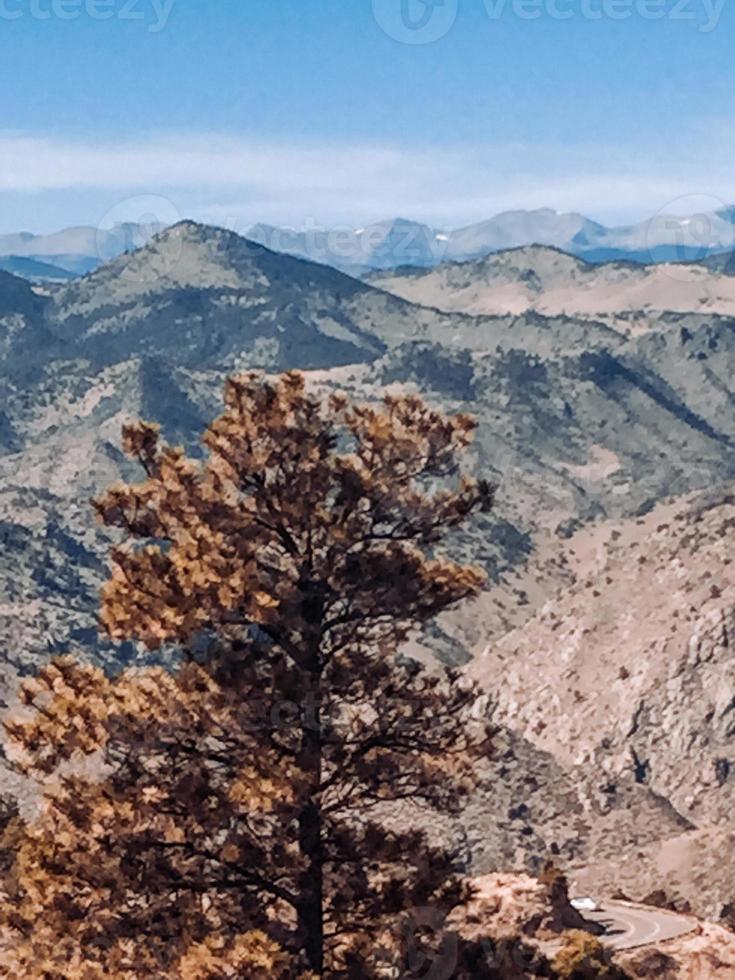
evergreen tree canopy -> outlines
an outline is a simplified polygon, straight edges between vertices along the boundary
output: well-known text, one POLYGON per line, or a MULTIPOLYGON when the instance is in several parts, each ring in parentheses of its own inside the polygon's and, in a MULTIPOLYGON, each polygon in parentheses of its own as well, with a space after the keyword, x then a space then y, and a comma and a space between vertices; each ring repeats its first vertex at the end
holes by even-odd
POLYGON ((251 373, 227 381, 224 412, 204 434, 202 460, 163 443, 156 426, 142 423, 124 429, 124 450, 143 467, 142 483, 116 485, 94 504, 102 522, 123 532, 102 595, 101 624, 112 638, 179 650, 181 661, 175 669, 133 667, 114 677, 71 657, 58 658, 21 687, 24 709, 6 723, 10 758, 43 785, 43 807, 33 820, 9 819, 3 848, 13 855, 0 917, 13 949, 15 978, 378 977, 402 955, 402 924, 415 906, 448 911, 468 896, 453 854, 430 843, 421 826, 401 826, 389 816, 398 803, 455 812, 472 784, 474 759, 487 750, 487 730, 470 717, 475 694, 450 671, 424 669, 399 655, 400 646, 422 623, 481 590, 484 575, 436 552, 449 531, 492 504, 492 488, 461 473, 457 459, 471 442, 475 425, 467 415, 444 416, 415 396, 386 397, 380 405, 352 405, 344 395, 320 397, 294 372, 273 380, 251 373))

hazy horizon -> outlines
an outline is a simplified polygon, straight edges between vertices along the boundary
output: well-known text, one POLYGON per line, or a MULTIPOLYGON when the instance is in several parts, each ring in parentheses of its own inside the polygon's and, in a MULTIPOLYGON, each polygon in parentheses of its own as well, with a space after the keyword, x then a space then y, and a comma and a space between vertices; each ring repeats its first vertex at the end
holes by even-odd
POLYGON ((158 198, 161 222, 180 216, 240 228, 259 221, 282 225, 369 223, 399 215, 442 227, 460 227, 509 209, 545 207, 578 212, 610 226, 638 221, 664 208, 675 214, 712 209, 735 198, 731 153, 729 66, 735 14, 717 0, 535 0, 373 0, 348 5, 332 0, 306 10, 281 0, 262 5, 170 0, 109 1, 103 18, 94 0, 8 0, 0 6, 0 78, 8 91, 24 94, 7 102, 0 137, 0 232, 46 233, 69 226, 141 219, 140 199, 158 198), (709 199, 710 207, 686 204, 693 197, 709 199))

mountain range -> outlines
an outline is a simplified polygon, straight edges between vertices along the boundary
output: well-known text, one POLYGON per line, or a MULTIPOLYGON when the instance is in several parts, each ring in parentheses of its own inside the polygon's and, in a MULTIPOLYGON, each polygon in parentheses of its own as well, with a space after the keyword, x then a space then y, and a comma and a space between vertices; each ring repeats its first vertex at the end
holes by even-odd
MULTIPOLYGON (((659 214, 635 224, 609 227, 577 213, 559 213, 549 208, 507 211, 483 221, 460 228, 441 229, 413 220, 399 218, 378 222, 365 227, 279 227, 259 222, 246 231, 247 238, 274 251, 309 259, 357 275, 374 270, 393 269, 403 266, 432 267, 444 262, 463 261, 514 248, 540 244, 558 248, 593 263, 619 259, 642 263, 697 261, 712 255, 729 252, 735 248, 735 208, 724 206, 713 211, 695 215, 659 214)), ((82 276, 123 253, 141 247, 164 227, 154 222, 119 224, 108 230, 84 225, 45 235, 22 233, 0 235, 0 267, 37 280, 66 278, 65 273, 82 276), (31 259, 54 268, 47 270, 18 262, 31 259)))
POLYGON ((735 792, 733 636, 735 600, 730 545, 735 524, 735 323, 729 267, 716 262, 646 268, 619 262, 593 265, 549 247, 526 247, 435 269, 374 272, 364 279, 280 252, 225 230, 184 221, 78 279, 39 286, 0 271, 0 646, 4 698, 11 702, 17 678, 57 651, 72 649, 109 667, 147 656, 132 646, 112 647, 97 634, 96 610, 110 539, 93 521, 89 497, 132 472, 120 449, 121 424, 139 416, 161 423, 165 436, 196 451, 198 433, 217 410, 222 381, 232 370, 301 368, 313 386, 371 400, 383 389, 417 392, 447 411, 470 411, 479 421, 472 466, 501 485, 496 511, 478 518, 453 546, 457 555, 485 567, 489 586, 475 601, 411 639, 405 652, 421 660, 459 665, 482 685, 484 708, 497 725, 496 747, 477 793, 457 824, 436 830, 458 840, 474 873, 513 868, 536 872, 552 859, 590 891, 614 891, 617 865, 629 896, 641 900, 655 890, 715 918, 728 901, 735 870, 731 849, 724 849, 735 792), (715 867, 718 873, 699 875, 690 862, 715 867))
POLYGON ((636 224, 608 228, 577 213, 560 213, 548 208, 503 212, 486 221, 454 229, 439 229, 414 221, 399 219, 377 223, 364 228, 308 229, 281 228, 260 224, 248 229, 248 237, 275 250, 307 258, 350 271, 397 268, 403 266, 428 267, 445 262, 464 261, 508 249, 532 245, 553 246, 593 263, 621 259, 642 263, 696 261, 713 254, 731 251, 735 245, 735 208, 724 207, 708 213, 679 216, 662 212, 636 224))
POLYGON ((466 262, 444 263, 431 269, 407 268, 374 272, 365 277, 367 281, 415 303, 450 312, 462 312, 475 315, 515 315, 534 310, 545 315, 590 318, 603 321, 628 334, 645 330, 648 323, 656 323, 663 314, 697 312, 727 316, 735 314, 735 272, 727 256, 714 256, 695 262, 640 264, 615 260, 602 263, 591 263, 552 247, 534 245, 507 250, 466 262))
POLYGON ((152 220, 148 223, 120 223, 109 229, 91 226, 75 226, 49 234, 33 234, 26 232, 0 235, 0 267, 31 278, 62 279, 70 277, 63 274, 83 275, 95 269, 105 262, 125 252, 140 247, 164 227, 152 220), (25 265, 17 260, 34 260, 34 264, 25 265), (45 271, 39 267, 45 264, 51 266, 51 270, 45 271), (7 264, 12 261, 16 263, 15 270, 7 264))

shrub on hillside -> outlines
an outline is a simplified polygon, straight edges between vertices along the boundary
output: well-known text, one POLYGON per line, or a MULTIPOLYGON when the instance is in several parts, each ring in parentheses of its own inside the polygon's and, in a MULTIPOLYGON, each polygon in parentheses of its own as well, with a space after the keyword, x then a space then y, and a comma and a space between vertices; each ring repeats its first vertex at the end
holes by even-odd
POLYGON ((563 934, 561 947, 553 962, 553 967, 560 980, 627 980, 626 974, 614 964, 611 952, 597 938, 582 930, 569 930, 563 934))

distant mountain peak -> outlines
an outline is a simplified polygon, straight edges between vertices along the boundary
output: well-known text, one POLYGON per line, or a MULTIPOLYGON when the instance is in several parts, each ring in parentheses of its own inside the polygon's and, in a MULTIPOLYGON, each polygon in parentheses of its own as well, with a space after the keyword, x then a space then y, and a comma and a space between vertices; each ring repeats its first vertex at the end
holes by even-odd
POLYGON ((164 229, 154 236, 152 242, 164 242, 184 239, 192 241, 210 241, 219 239, 225 236, 238 237, 234 232, 223 228, 198 222, 192 219, 184 219, 169 227, 164 229))
MULTIPOLYGON (((243 262, 246 243, 250 249, 249 262, 264 249, 332 267, 355 277, 374 271, 401 268, 427 269, 445 262, 469 261, 499 252, 536 245, 558 249, 593 263, 625 259, 639 263, 694 261, 712 255, 735 250, 735 205, 724 205, 706 216, 707 239, 702 241, 702 222, 686 216, 675 218, 661 214, 633 224, 609 228, 576 211, 560 211, 552 207, 508 209, 482 221, 452 229, 398 215, 351 228, 339 223, 318 226, 297 223, 280 227, 264 221, 253 224, 243 235, 187 218, 164 230, 161 225, 121 222, 107 228, 80 225, 42 236, 28 232, 0 235, 0 258, 29 259, 75 275, 84 275, 125 253, 132 254, 147 242, 158 241, 157 249, 199 245, 235 251, 243 262)), ((35 266, 27 266, 27 278, 54 278, 35 266)))
POLYGON ((178 249, 184 246, 210 248, 216 249, 222 255, 242 261, 251 261, 255 257, 262 256, 265 252, 274 251, 261 243, 227 228, 198 222, 191 219, 185 219, 157 234, 149 243, 159 249, 163 246, 178 249))
MULTIPOLYGON (((260 266, 266 254, 276 255, 259 244, 246 239, 231 230, 186 219, 161 231, 138 248, 124 253, 92 273, 87 280, 99 295, 99 302, 103 302, 105 292, 110 283, 125 284, 124 292, 131 295, 180 287, 238 289, 247 287, 264 274, 260 266)), ((277 258, 281 263, 292 261, 280 254, 277 258)))
POLYGON ((371 224, 368 228, 425 228, 429 227, 425 223, 399 216, 394 218, 384 220, 371 224))

